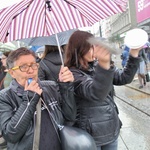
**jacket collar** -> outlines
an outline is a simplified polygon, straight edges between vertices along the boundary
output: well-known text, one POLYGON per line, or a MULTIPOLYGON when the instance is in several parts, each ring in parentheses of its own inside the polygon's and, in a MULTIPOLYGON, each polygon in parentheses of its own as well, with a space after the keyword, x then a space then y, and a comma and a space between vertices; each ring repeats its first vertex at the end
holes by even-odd
MULTIPOLYGON (((24 87, 19 84, 14 78, 10 84, 10 88, 19 96, 22 96, 24 92, 24 87)), ((39 86, 40 84, 40 80, 38 80, 39 86)))
POLYGON ((14 78, 10 84, 10 88, 19 96, 22 96, 24 91, 24 87, 19 84, 14 78))

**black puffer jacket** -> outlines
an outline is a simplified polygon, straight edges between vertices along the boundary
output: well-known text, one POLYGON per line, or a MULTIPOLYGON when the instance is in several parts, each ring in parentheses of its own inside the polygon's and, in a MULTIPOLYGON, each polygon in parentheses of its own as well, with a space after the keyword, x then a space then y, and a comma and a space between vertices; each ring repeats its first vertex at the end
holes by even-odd
MULTIPOLYGON (((5 90, 0 91, 0 125, 2 132, 3 137, 5 138, 7 142, 8 150, 32 150, 33 140, 33 134, 35 122, 34 123, 35 118, 36 104, 38 103, 40 96, 36 93, 29 91, 24 91, 23 86, 21 89, 20 87, 15 80, 13 80, 9 88, 3 89, 5 90)), ((39 81, 39 83, 43 90, 42 96, 44 100, 50 111, 53 115, 57 121, 57 123, 62 124, 64 123, 64 116, 67 123, 67 121, 72 121, 75 119, 76 113, 76 107, 73 95, 73 88, 72 83, 59 83, 59 88, 58 86, 55 82, 51 81, 39 81), (63 116, 62 114, 63 111, 63 116)), ((56 132, 55 130, 51 129, 51 132, 56 132)), ((51 143, 54 141, 48 141, 51 143)))
POLYGON ((98 64, 95 69, 96 70, 90 68, 90 70, 85 72, 85 71, 77 69, 72 68, 71 71, 73 72, 75 79, 75 95, 77 106, 77 119, 75 125, 76 126, 83 129, 87 131, 92 135, 95 140, 97 145, 105 145, 110 143, 116 140, 118 137, 121 125, 121 122, 118 117, 118 112, 115 102, 114 104, 113 96, 114 95, 110 94, 113 88, 113 85, 123 85, 127 84, 131 82, 137 70, 139 63, 139 58, 134 58, 130 56, 126 67, 124 70, 120 70, 113 68, 106 70, 102 69, 98 64))

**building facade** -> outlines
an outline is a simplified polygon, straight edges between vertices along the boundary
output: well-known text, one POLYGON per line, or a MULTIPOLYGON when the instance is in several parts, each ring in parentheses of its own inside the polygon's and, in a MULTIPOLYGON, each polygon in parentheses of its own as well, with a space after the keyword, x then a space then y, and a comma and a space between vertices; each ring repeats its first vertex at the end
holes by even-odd
POLYGON ((113 36, 117 36, 115 35, 119 34, 120 38, 124 38, 126 34, 127 31, 129 30, 137 27, 143 29, 148 33, 150 39, 150 0, 129 0, 127 9, 124 13, 113 15, 115 16, 110 17, 110 22, 111 30, 110 35, 113 36))

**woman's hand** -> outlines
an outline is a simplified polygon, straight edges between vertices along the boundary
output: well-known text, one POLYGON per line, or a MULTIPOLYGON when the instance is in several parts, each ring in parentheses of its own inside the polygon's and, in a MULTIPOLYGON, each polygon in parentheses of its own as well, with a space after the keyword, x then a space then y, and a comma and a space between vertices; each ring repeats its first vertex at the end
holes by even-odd
POLYGON ((34 80, 32 80, 32 81, 28 86, 28 82, 26 80, 25 86, 25 90, 29 90, 35 92, 40 95, 41 95, 42 91, 42 89, 40 88, 38 83, 34 80))
POLYGON ((139 52, 143 47, 142 45, 142 47, 135 49, 130 49, 130 55, 133 57, 138 57, 139 52))
POLYGON ((59 81, 62 82, 73 82, 74 81, 74 77, 72 73, 68 68, 69 67, 62 67, 62 65, 59 73, 59 81))
POLYGON ((94 46, 94 56, 97 60, 98 58, 99 65, 105 69, 109 69, 110 67, 110 61, 111 55, 109 51, 106 47, 100 46, 94 46))

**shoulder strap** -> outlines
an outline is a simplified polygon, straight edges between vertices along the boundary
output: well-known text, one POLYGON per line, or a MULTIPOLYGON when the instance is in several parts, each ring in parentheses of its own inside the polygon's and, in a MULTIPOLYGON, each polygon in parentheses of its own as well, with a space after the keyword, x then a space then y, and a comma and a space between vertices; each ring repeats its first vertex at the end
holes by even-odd
POLYGON ((32 150, 39 150, 40 135, 41 120, 41 98, 37 104, 36 109, 37 114, 36 115, 36 120, 34 133, 33 148, 32 150))

